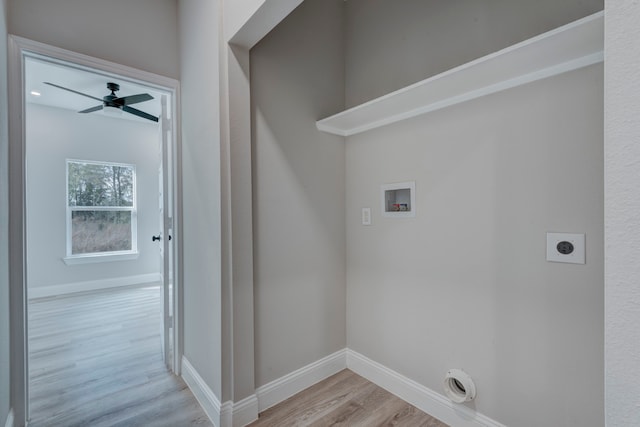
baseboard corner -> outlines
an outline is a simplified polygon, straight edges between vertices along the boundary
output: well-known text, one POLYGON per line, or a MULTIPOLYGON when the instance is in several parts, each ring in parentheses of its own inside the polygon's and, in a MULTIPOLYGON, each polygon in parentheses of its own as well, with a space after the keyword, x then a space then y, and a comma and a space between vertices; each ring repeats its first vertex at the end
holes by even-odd
POLYGON ((243 427, 258 419, 259 408, 257 395, 253 394, 237 402, 228 401, 222 404, 221 417, 221 427, 243 427))
POLYGON ((259 413, 281 402, 307 388, 347 368, 347 348, 340 350, 321 359, 260 387, 256 391, 259 408, 259 413))

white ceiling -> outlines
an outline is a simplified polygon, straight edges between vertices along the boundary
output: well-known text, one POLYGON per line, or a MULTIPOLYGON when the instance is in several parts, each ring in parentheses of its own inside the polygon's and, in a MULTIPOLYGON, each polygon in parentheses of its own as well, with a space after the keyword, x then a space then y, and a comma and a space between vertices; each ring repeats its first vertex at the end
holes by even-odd
MULTIPOLYGON (((44 84, 45 81, 74 90, 100 99, 111 92, 106 87, 107 82, 113 82, 120 85, 120 90, 115 94, 120 97, 142 93, 148 93, 155 98, 152 100, 132 105, 132 107, 156 116, 160 116, 160 91, 116 77, 108 76, 95 72, 55 63, 28 56, 25 61, 25 98, 27 102, 78 111, 99 105, 99 101, 44 84), (40 92, 40 96, 31 95, 31 91, 40 92)), ((127 113, 121 113, 118 117, 152 123, 150 121, 127 113)), ((87 114, 102 115, 109 114, 102 111, 98 111, 87 114)), ((113 118, 113 113, 108 115, 113 118)))

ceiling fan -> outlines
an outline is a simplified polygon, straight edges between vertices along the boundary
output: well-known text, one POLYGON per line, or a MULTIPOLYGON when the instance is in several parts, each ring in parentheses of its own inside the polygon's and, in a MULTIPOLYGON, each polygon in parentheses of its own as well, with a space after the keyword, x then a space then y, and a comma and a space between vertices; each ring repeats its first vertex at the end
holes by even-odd
POLYGON ((44 82, 45 84, 64 90, 99 101, 102 104, 94 107, 92 107, 78 112, 81 113, 88 113, 98 111, 104 108, 116 108, 123 111, 151 121, 158 122, 158 117, 152 115, 132 107, 130 105, 154 99, 152 96, 147 93, 133 95, 122 97, 118 97, 115 92, 116 92, 121 88, 118 84, 111 82, 106 83, 107 89, 112 92, 108 95, 104 96, 102 99, 49 82, 44 82))

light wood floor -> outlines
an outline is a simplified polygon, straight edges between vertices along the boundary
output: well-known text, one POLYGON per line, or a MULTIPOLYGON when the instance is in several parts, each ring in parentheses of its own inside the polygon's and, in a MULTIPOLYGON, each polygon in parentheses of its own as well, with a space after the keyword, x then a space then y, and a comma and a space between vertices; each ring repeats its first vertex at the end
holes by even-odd
POLYGON ((344 370, 260 414, 260 418, 249 427, 338 426, 361 427, 393 426, 402 427, 446 427, 448 426, 349 370, 344 370))
POLYGON ((169 373, 162 362, 160 336, 160 295, 158 287, 137 288, 56 298, 35 300, 29 303, 29 334, 31 427, 71 427, 152 426, 156 427, 199 426, 212 426, 205 414, 182 379, 169 373))
MULTIPOLYGON (((31 301, 29 305, 29 322, 31 417, 30 427, 79 427, 144 426, 163 427, 212 426, 184 382, 167 371, 161 359, 160 336, 160 300, 159 287, 129 289, 31 301)), ((260 414, 260 418, 250 427, 327 426, 372 427, 377 426, 442 427, 446 425, 346 369, 260 414)))

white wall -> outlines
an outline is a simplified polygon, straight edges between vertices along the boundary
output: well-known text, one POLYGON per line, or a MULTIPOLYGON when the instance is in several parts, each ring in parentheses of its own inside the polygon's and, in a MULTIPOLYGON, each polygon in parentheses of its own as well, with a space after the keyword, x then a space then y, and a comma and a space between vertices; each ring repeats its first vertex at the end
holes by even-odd
POLYGON ((640 393, 640 292, 638 284, 640 280, 640 218, 638 214, 640 210, 640 145, 637 138, 640 133, 640 81, 637 76, 640 65, 640 30, 637 24, 640 17, 640 9, 636 0, 611 0, 606 2, 605 29, 605 68, 607 77, 605 87, 605 291, 605 307, 606 419, 607 427, 637 426, 640 419, 640 408, 637 397, 640 393))
MULTIPOLYGON (((443 377, 449 368, 463 368, 475 379, 479 393, 471 408, 509 426, 603 426, 603 202, 603 74, 601 65, 583 69, 346 139, 347 200, 347 346, 442 394, 443 377), (587 265, 552 264, 545 261, 545 233, 549 231, 581 232, 587 235, 587 265), (416 180, 416 219, 381 218, 380 184, 416 180), (373 226, 360 226, 360 208, 372 207, 373 226)), ((501 34, 500 40, 581 16, 585 2, 566 8, 547 3, 536 20, 529 20, 528 13, 540 4, 517 3, 523 10, 508 8, 515 22, 492 21, 492 2, 448 3, 450 10, 441 2, 411 2, 395 3, 349 0, 347 7, 347 98, 352 102, 377 96, 380 88, 393 88, 406 78, 428 77, 419 61, 437 60, 444 47, 451 63, 461 63, 492 44, 490 35, 501 34), (441 28, 445 37, 427 37, 423 28, 441 28), (449 31, 460 31, 458 40, 449 31)))
POLYGON ((256 386, 260 386, 345 347, 345 334, 344 146, 342 138, 318 132, 314 125, 316 120, 343 107, 343 84, 344 74, 342 0, 306 0, 251 50, 251 75, 253 170, 255 345, 256 386))
POLYGON ((112 118, 99 113, 80 115, 74 111, 28 103, 26 110, 27 202, 27 280, 29 289, 35 293, 35 288, 73 283, 160 273, 159 244, 151 242, 151 236, 160 232, 160 220, 158 210, 159 178, 159 132, 157 123, 112 118), (132 164, 136 166, 138 245, 139 258, 133 260, 73 265, 67 265, 62 261, 66 254, 66 159, 90 160, 132 164))
POLYGON ((114 0, 110 1, 94 0, 9 0, 9 33, 95 57, 173 78, 179 78, 179 63, 176 0, 114 0))
POLYGON ((602 68, 596 65, 587 70, 571 73, 347 139, 347 317, 348 347, 442 394, 443 377, 449 368, 463 368, 475 379, 479 393, 473 406, 480 412, 509 426, 602 426, 603 344, 602 87, 602 68), (587 265, 554 264, 545 261, 545 233, 551 231, 587 233, 587 265), (416 219, 382 218, 380 211, 380 184, 416 180, 416 219), (360 208, 372 207, 373 226, 360 226, 360 208))
POLYGON ((404 0, 391 2, 386 0, 350 0, 345 3, 347 20, 346 33, 346 105, 350 107, 475 59, 603 9, 603 0, 549 0, 527 1, 497 0, 463 0, 451 1, 429 0, 404 0))
POLYGON ((6 0, 1 0, 0 5, 0 426, 4 423, 9 413, 10 407, 10 341, 9 318, 9 279, 8 272, 9 268, 8 227, 8 165, 7 161, 8 155, 8 126, 7 107, 8 103, 7 88, 7 47, 6 14, 6 0))
POLYGON ((179 2, 180 42, 180 71, 182 83, 183 209, 183 237, 184 259, 183 263, 184 313, 184 354, 217 397, 221 400, 221 252, 220 159, 220 100, 219 59, 218 54, 220 5, 218 1, 183 0, 179 2))

